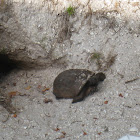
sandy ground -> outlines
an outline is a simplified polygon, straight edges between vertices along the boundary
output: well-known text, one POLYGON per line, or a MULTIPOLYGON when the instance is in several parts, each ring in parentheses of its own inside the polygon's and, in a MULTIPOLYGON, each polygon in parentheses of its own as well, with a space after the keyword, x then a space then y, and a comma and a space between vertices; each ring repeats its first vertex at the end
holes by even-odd
MULTIPOLYGON (((9 112, 15 110, 12 108, 8 109, 9 105, 6 109, 2 106, 0 106, 0 140, 54 140, 58 139, 69 140, 116 140, 127 134, 140 136, 140 29, 139 16, 135 17, 134 19, 129 17, 123 22, 120 17, 118 19, 102 17, 106 15, 103 15, 97 12, 95 15, 84 18, 70 19, 74 22, 72 35, 69 40, 71 42, 71 46, 64 50, 67 55, 67 63, 65 64, 50 66, 45 69, 19 70, 14 70, 1 81, 0 86, 0 92, 6 95, 10 95, 12 104, 17 111, 18 112, 10 114, 9 112), (61 72, 67 69, 71 69, 72 68, 82 68, 97 72, 102 71, 106 74, 106 78, 104 82, 99 85, 99 91, 88 97, 84 101, 74 104, 72 104, 70 99, 65 100, 56 100, 52 92, 53 90, 53 82, 56 76, 61 72), (99 52, 104 55, 101 59, 102 64, 102 68, 98 70, 98 65, 96 64, 96 60, 92 60, 91 57, 94 52, 99 52), (115 55, 117 55, 113 64, 108 66, 108 59, 115 55)), ((67 41, 63 43, 67 43, 67 41)), ((138 9, 137 14, 138 16, 138 9)))
POLYGON ((12 101, 13 106, 20 112, 15 115, 10 115, 1 105, 0 110, 1 110, 0 119, 0 139, 11 140, 53 140, 58 139, 73 140, 77 139, 82 140, 87 140, 91 139, 98 140, 116 140, 124 135, 128 134, 140 136, 140 116, 139 118, 140 111, 140 79, 133 78, 128 80, 117 74, 113 72, 107 73, 107 77, 105 81, 99 86, 99 91, 94 94, 95 95, 90 96, 83 101, 72 105, 70 98, 69 100, 56 100, 54 95, 52 93, 52 84, 55 77, 59 73, 65 69, 63 68, 51 67, 44 70, 18 71, 14 71, 4 79, 1 85, 1 92, 13 94, 12 101), (47 103, 44 101, 47 99, 51 99, 51 102, 47 103), (16 95, 12 93, 10 92, 16 92, 16 95))

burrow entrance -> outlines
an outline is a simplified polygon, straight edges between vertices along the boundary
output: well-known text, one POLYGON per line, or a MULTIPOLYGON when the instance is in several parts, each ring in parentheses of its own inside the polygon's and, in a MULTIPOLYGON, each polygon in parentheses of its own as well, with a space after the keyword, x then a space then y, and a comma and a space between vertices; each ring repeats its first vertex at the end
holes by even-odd
POLYGON ((18 68, 18 63, 20 63, 13 60, 10 59, 8 55, 4 54, 0 54, 0 78, 4 77, 5 76, 11 72, 13 70, 18 68))

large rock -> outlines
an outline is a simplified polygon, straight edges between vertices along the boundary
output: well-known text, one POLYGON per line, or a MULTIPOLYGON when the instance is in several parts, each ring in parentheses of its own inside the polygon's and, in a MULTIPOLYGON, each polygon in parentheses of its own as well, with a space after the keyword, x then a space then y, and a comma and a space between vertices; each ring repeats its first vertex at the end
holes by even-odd
POLYGON ((0 52, 8 55, 10 59, 22 62, 21 64, 25 66, 23 67, 41 66, 54 64, 55 62, 59 63, 65 63, 64 56, 65 58, 65 51, 64 53, 65 48, 70 46, 69 40, 71 35, 70 30, 69 30, 71 25, 70 25, 66 14, 58 16, 56 21, 56 17, 57 15, 56 13, 52 13, 47 10, 47 8, 38 9, 32 5, 24 4, 20 2, 16 4, 14 3, 4 3, 3 7, 1 8, 0 21, 0 52), (62 43, 65 41, 65 44, 62 43))
MULTIPOLYGON (((118 3, 114 1, 111 3, 100 1, 90 1, 84 0, 74 1, 76 0, 70 1, 66 0, 64 1, 60 1, 28 0, 15 0, 9 1, 3 0, 0 9, 0 52, 6 54, 13 60, 20 62, 21 65, 25 67, 49 66, 55 64, 67 64, 71 68, 81 68, 87 68, 95 70, 96 64, 90 60, 93 53, 97 51, 105 55, 102 59, 102 63, 108 58, 108 54, 114 52, 118 54, 121 46, 120 44, 124 45, 124 53, 126 47, 128 51, 136 56, 135 52, 132 52, 131 48, 133 48, 129 45, 129 41, 134 35, 135 40, 131 41, 137 50, 139 47, 138 42, 140 33, 139 24, 139 12, 140 10, 136 8, 139 3, 135 2, 130 2, 129 4, 125 2, 120 2, 118 3), (69 16, 65 10, 72 4, 75 9, 75 13, 73 16, 69 16), (126 36, 120 41, 119 36, 126 36), (123 42, 128 41, 128 45, 123 42)), ((122 61, 123 55, 119 55, 120 59, 118 60, 122 61)))

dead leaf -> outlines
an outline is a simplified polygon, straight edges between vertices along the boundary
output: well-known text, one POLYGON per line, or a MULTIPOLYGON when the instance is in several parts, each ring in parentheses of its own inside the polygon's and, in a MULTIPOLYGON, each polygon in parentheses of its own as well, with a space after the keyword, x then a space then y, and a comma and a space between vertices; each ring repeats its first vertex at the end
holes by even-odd
POLYGON ((64 132, 60 132, 64 135, 66 135, 66 132, 62 131, 64 132))
POLYGON ((42 101, 45 103, 47 103, 51 102, 52 104, 53 100, 52 99, 48 99, 46 98, 42 101))
POLYGON ((93 119, 95 119, 95 120, 99 118, 94 117, 93 119))
POLYGON ((39 90, 41 87, 41 85, 38 85, 39 90))
POLYGON ((13 83, 13 86, 16 86, 16 83, 13 83))
POLYGON ((28 90, 32 87, 30 86, 29 86, 24 89, 28 90))
POLYGON ((56 132, 60 130, 58 127, 55 129, 53 130, 56 131, 56 132))
POLYGON ((123 96, 120 92, 119 97, 123 97, 123 96))
POLYGON ((9 92, 8 95, 11 99, 12 97, 17 95, 18 92, 16 91, 12 91, 14 92, 9 92))
POLYGON ((17 114, 13 114, 13 117, 16 118, 17 116, 17 114))
POLYGON ((104 104, 108 104, 108 101, 104 101, 104 104))
POLYGON ((61 136, 56 139, 61 139, 65 138, 65 135, 61 135, 61 136))
POLYGON ((83 135, 87 135, 87 133, 83 131, 83 135))
POLYGON ((47 91, 51 88, 45 88, 41 91, 43 92, 47 91))
POLYGON ((98 135, 101 135, 101 132, 98 132, 98 135))

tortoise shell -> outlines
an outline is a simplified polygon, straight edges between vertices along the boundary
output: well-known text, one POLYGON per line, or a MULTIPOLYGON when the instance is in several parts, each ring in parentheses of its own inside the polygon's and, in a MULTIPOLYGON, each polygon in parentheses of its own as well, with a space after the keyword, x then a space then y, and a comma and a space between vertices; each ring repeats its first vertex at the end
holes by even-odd
POLYGON ((58 98, 72 98, 78 95, 79 92, 83 86, 87 81, 93 74, 94 73, 88 70, 82 69, 69 69, 71 70, 67 70, 59 74, 56 78, 53 85, 53 91, 54 95, 58 98))

